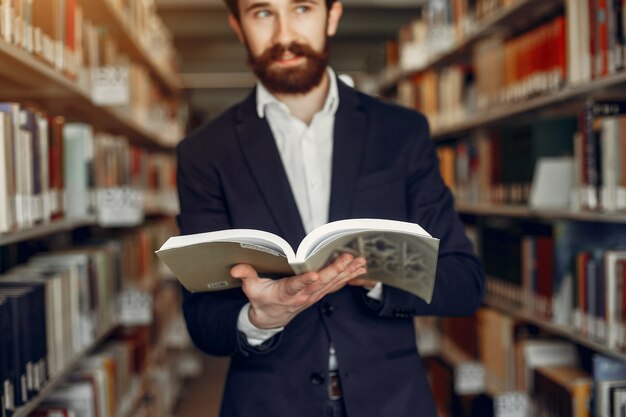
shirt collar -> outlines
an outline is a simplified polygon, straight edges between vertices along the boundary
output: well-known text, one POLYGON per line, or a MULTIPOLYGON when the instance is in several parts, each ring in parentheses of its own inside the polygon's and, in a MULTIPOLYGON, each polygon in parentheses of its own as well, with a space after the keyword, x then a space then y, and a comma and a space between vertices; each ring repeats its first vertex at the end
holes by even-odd
MULTIPOLYGON (((256 90, 257 113, 259 118, 265 118, 266 109, 271 105, 277 105, 289 114, 289 110, 287 106, 268 91, 264 85, 260 82, 257 82, 256 90)), ((324 105, 320 113, 334 114, 338 108, 339 98, 337 82, 335 72, 329 67, 326 68, 330 79, 329 91, 324 105)))

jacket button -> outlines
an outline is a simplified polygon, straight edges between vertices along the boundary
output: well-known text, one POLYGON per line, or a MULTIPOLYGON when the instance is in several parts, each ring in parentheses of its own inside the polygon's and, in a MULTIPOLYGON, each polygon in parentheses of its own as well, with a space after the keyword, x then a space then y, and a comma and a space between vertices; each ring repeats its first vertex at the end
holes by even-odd
POLYGON ((312 373, 310 376, 310 382, 314 385, 320 385, 324 382, 324 378, 322 374, 318 373, 312 373))
POLYGON ((327 316, 331 316, 333 313, 334 309, 335 309, 333 305, 327 302, 324 302, 322 305, 322 309, 324 314, 327 316))

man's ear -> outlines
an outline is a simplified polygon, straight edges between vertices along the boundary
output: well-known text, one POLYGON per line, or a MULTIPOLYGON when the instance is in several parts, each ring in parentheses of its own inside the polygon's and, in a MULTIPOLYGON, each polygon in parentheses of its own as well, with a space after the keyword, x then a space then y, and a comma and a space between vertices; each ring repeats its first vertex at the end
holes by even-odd
POLYGON ((343 6, 341 2, 337 0, 333 2, 328 13, 328 17, 327 34, 329 36, 334 36, 337 31, 340 19, 343 13, 343 6))
POLYGON ((229 24, 231 27, 235 32, 238 38, 241 43, 244 43, 245 39, 243 33, 239 20, 231 13, 228 17, 229 24))

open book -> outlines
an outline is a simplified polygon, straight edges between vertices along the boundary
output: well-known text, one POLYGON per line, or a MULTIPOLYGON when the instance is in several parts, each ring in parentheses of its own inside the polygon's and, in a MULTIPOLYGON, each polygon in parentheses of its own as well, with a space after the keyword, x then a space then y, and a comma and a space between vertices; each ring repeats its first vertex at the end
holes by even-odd
POLYGON ((363 256, 367 261, 367 274, 359 277, 376 281, 413 293, 427 302, 431 301, 434 285, 438 256, 439 240, 430 236, 423 228, 414 223, 377 219, 351 219, 328 223, 315 229, 304 238, 295 252, 285 240, 274 234, 258 230, 234 229, 172 237, 168 239, 156 253, 165 263, 184 286, 191 292, 210 291, 233 288, 241 285, 240 280, 231 277, 229 271, 236 264, 245 263, 253 266, 260 277, 279 278, 322 269, 343 253, 350 253, 356 256, 363 256))

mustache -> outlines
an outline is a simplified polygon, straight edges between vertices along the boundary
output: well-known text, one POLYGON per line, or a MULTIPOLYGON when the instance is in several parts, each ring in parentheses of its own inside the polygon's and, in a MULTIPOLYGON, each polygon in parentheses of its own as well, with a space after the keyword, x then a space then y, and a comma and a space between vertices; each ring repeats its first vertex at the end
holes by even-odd
POLYGON ((302 44, 295 41, 287 45, 281 44, 276 44, 264 51, 261 57, 261 60, 266 62, 269 61, 273 61, 281 59, 284 54, 288 52, 292 54, 297 57, 315 57, 319 54, 307 45, 302 44))

